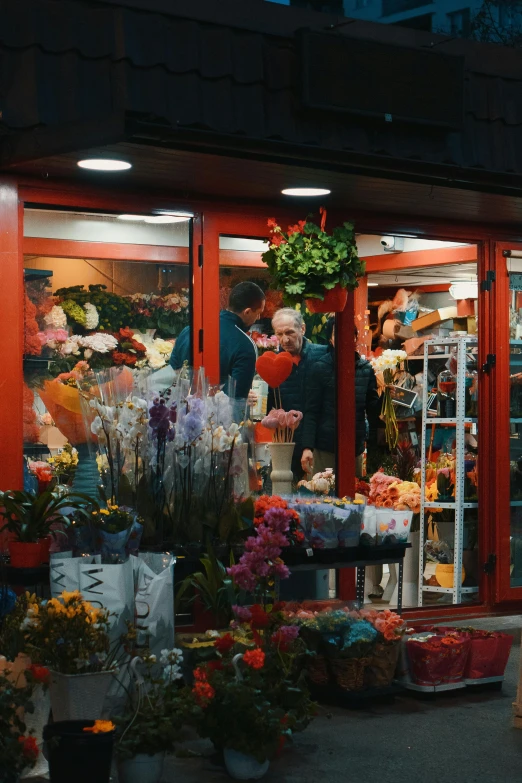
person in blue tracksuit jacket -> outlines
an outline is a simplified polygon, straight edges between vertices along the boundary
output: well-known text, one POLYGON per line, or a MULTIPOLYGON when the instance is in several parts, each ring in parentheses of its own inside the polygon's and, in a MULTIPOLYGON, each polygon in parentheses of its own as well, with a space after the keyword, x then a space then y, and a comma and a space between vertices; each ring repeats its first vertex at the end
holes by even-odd
MULTIPOLYGON (((259 318, 265 306, 265 294, 259 286, 252 282, 241 282, 230 291, 228 308, 220 313, 220 383, 224 388, 225 393, 233 391, 236 400, 244 400, 248 398, 255 372, 257 353, 255 345, 246 332, 259 318), (233 381, 235 389, 229 389, 229 378, 233 381)), ((173 369, 180 369, 185 361, 191 364, 190 327, 185 327, 177 338, 170 362, 173 369)))

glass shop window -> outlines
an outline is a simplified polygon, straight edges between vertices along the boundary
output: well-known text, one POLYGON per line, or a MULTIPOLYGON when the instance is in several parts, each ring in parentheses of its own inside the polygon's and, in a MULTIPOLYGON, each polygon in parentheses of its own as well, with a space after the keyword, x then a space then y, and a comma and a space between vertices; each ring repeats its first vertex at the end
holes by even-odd
POLYGON ((136 378, 142 368, 152 368, 158 389, 169 385, 170 356, 180 333, 190 349, 191 291, 191 219, 189 215, 119 215, 26 208, 24 216, 25 341, 24 352, 24 471, 26 488, 32 489, 60 483, 91 491, 97 482, 96 470, 84 472, 90 459, 88 445, 90 438, 82 409, 79 386, 86 375, 115 367, 126 367, 128 378, 136 378))

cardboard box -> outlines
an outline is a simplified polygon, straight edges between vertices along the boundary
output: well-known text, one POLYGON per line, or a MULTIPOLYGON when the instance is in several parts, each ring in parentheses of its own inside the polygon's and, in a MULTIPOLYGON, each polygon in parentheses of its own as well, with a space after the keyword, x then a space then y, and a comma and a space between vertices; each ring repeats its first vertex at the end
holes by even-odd
POLYGON ((418 318, 412 322, 411 327, 416 331, 427 329, 434 325, 447 320, 452 319, 457 317, 457 306, 451 306, 449 307, 441 308, 430 313, 428 313, 418 318))
POLYGON ((471 335, 477 335, 477 326, 476 317, 472 316, 467 317, 461 317, 453 319, 454 331, 466 332, 471 335))

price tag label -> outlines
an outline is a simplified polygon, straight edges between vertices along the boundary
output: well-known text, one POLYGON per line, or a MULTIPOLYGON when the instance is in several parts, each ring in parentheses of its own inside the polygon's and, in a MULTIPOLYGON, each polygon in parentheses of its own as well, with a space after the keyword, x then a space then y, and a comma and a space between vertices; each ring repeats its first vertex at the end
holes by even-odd
POLYGON ((312 557, 313 555, 313 549, 309 547, 306 549, 306 553, 308 557, 312 557))

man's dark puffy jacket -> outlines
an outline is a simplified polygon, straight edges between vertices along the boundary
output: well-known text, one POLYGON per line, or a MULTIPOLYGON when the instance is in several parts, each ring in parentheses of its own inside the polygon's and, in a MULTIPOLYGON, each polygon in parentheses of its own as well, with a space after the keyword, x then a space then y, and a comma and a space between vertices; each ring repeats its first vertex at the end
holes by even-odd
MULTIPOLYGON (((335 353, 331 346, 327 353, 314 364, 310 374, 309 387, 304 414, 302 440, 303 448, 318 449, 335 453, 336 443, 336 398, 335 353)), ((355 408, 356 412, 355 433, 355 452, 357 456, 364 451, 366 439, 366 417, 368 420, 370 433, 369 441, 374 439, 381 408, 381 400, 377 392, 377 384, 375 374, 371 364, 356 353, 355 360, 355 408)))
MULTIPOLYGON (((310 376, 313 368, 320 358, 324 356, 327 350, 327 346, 314 344, 304 338, 300 362, 293 367, 291 375, 280 387, 283 408, 285 411, 294 410, 301 411, 304 415, 306 401, 310 386, 310 376)), ((300 462, 300 455, 302 447, 303 420, 295 431, 294 438, 296 445, 294 452, 294 460, 300 462)), ((269 401, 269 409, 276 407, 272 392, 269 401)))
MULTIPOLYGON (((255 373, 255 367, 257 355, 255 345, 246 333, 246 328, 241 318, 235 313, 225 310, 220 313, 220 383, 224 385, 224 392, 229 393, 228 380, 230 376, 235 382, 235 398, 242 401, 248 396, 255 373)), ((170 362, 173 369, 180 369, 185 361, 190 363, 191 359, 190 344, 190 327, 185 327, 177 338, 170 362)))

